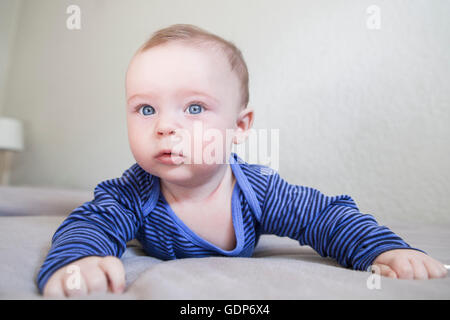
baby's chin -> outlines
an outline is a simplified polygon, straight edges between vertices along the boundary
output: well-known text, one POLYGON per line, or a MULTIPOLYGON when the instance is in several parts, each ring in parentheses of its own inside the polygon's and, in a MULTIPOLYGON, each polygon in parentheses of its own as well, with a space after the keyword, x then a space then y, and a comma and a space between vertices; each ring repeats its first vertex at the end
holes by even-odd
POLYGON ((182 185, 195 185, 201 181, 210 178, 215 174, 219 173, 222 165, 218 164, 186 164, 174 165, 152 164, 151 167, 145 167, 141 166, 145 171, 155 176, 157 176, 161 179, 170 183, 174 183, 182 185))

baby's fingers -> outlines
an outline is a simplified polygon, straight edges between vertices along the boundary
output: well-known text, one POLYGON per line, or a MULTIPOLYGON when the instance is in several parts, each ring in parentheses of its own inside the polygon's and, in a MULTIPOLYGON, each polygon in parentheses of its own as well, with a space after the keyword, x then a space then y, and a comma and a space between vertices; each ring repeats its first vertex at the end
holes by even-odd
POLYGON ((424 261, 425 266, 428 272, 429 278, 441 278, 446 276, 447 272, 447 270, 444 265, 436 261, 430 260, 428 259, 424 261))
POLYGON ((51 277, 46 284, 44 288, 43 293, 44 297, 56 298, 60 298, 65 296, 65 295, 62 283, 62 279, 56 276, 57 277, 51 277))
POLYGON ((380 264, 377 264, 373 265, 372 269, 375 273, 379 273, 382 277, 383 276, 391 278, 397 278, 397 275, 394 270, 389 267, 388 265, 380 264))
POLYGON ((100 261, 99 266, 103 271, 108 279, 109 287, 110 291, 114 293, 120 293, 124 291, 125 285, 125 271, 122 262, 116 257, 111 256, 107 256, 100 261))
POLYGON ((402 279, 414 279, 414 273, 415 275, 414 269, 410 262, 407 258, 401 258, 399 259, 395 259, 390 266, 395 272, 397 274, 397 278, 402 279))
POLYGON ((414 271, 414 279, 420 280, 424 280, 428 279, 428 272, 424 264, 424 262, 418 259, 416 259, 412 258, 414 259, 409 259, 414 271))
POLYGON ((97 268, 92 268, 85 270, 83 270, 83 276, 86 281, 87 286, 89 295, 90 294, 95 293, 103 293, 107 291, 108 289, 107 275, 103 272, 101 268, 95 267, 97 268))
POLYGON ((64 291, 65 296, 70 297, 74 297, 87 295, 88 289, 84 277, 83 277, 79 266, 75 264, 72 264, 62 269, 64 271, 64 275, 62 278, 62 287, 64 291))

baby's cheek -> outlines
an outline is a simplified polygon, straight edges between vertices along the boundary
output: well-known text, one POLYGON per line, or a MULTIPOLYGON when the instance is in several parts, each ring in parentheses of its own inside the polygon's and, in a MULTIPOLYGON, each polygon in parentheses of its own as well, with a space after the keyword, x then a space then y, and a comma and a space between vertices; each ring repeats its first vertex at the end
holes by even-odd
POLYGON ((129 141, 130 149, 134 157, 138 163, 141 162, 150 160, 152 155, 157 152, 154 146, 156 144, 149 139, 145 139, 145 135, 140 134, 137 132, 131 132, 129 135, 129 141))
POLYGON ((194 158, 196 164, 199 161, 206 161, 205 158, 211 154, 215 155, 216 151, 222 150, 222 154, 226 154, 225 134, 217 130, 211 131, 204 131, 195 130, 191 131, 185 130, 183 132, 179 131, 179 135, 171 141, 175 151, 182 151, 183 155, 191 160, 191 163, 194 163, 194 158))
POLYGON ((231 140, 230 134, 227 138, 227 132, 223 130, 222 131, 216 130, 211 134, 206 136, 202 144, 202 150, 204 157, 211 159, 207 162, 226 163, 228 155, 231 149, 231 140))

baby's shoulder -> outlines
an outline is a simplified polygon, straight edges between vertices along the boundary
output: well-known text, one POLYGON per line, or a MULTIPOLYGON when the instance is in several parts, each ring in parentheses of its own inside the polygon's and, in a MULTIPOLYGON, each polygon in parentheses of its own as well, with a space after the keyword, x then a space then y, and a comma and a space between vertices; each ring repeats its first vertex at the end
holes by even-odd
POLYGON ((272 175, 277 174, 276 170, 268 166, 260 164, 255 164, 245 163, 245 165, 241 167, 243 172, 247 174, 247 175, 251 175, 261 177, 266 177, 266 178, 272 175))
POLYGON ((98 197, 106 193, 122 203, 128 203, 131 201, 135 203, 141 202, 145 196, 152 188, 152 181, 151 176, 147 173, 136 163, 123 172, 121 176, 101 181, 95 188, 94 193, 98 197))
POLYGON ((277 171, 266 165, 255 163, 250 163, 244 160, 236 153, 232 153, 230 159, 231 163, 238 165, 242 172, 246 175, 261 181, 262 180, 268 180, 264 178, 277 174, 277 171))

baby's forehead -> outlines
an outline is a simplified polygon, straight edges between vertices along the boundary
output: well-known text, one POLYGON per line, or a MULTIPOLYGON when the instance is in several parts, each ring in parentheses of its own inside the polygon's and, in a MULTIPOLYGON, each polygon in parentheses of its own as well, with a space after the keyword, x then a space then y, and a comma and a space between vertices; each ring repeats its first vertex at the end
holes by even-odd
POLYGON ((136 63, 137 62, 143 64, 161 64, 169 66, 174 65, 190 64, 193 67, 198 69, 207 67, 212 72, 218 72, 223 73, 227 71, 231 72, 231 66, 224 52, 214 47, 201 46, 197 46, 193 44, 188 44, 175 42, 169 43, 171 42, 156 46, 143 50, 139 50, 133 57, 130 64, 136 63))
POLYGON ((239 80, 236 74, 231 70, 230 65, 224 54, 214 49, 202 47, 198 48, 191 45, 174 43, 154 47, 143 51, 138 51, 130 63, 127 73, 127 90, 129 86, 136 86, 140 87, 146 84, 158 84, 176 86, 192 89, 194 91, 203 88, 213 88, 205 91, 216 91, 222 87, 231 87, 234 89, 239 87, 239 80))

